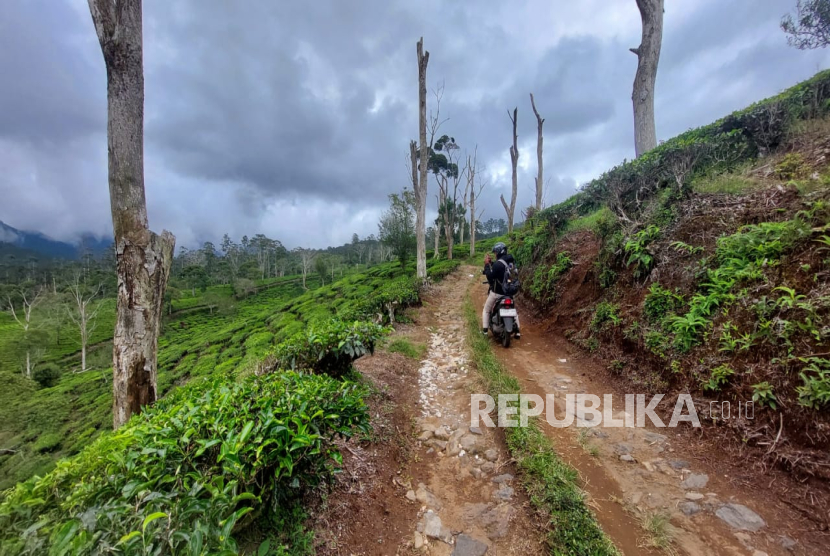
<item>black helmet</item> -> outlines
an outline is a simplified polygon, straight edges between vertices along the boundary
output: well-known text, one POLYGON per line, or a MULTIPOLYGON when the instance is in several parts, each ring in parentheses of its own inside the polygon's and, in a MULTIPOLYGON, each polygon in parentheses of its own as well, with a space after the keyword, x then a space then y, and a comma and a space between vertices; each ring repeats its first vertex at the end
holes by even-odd
POLYGON ((499 242, 494 245, 492 250, 498 259, 503 256, 507 253, 507 247, 503 242, 499 242))

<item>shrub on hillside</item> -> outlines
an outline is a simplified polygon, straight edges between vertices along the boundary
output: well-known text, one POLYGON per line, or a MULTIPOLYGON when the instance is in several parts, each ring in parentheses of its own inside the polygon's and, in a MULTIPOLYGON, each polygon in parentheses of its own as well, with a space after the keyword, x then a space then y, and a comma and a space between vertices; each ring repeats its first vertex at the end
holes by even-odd
POLYGON ((233 285, 234 296, 238 299, 244 299, 257 292, 257 288, 255 283, 253 280, 245 278, 238 278, 233 285))
POLYGON ((60 376, 60 369, 56 363, 45 363, 36 368, 33 374, 33 378, 41 387, 45 388, 53 386, 60 376))
POLYGON ((654 264, 654 255, 649 245, 656 240, 660 232, 660 228, 651 224, 648 227, 634 234, 625 244, 624 250, 628 257, 626 261, 627 266, 635 265, 634 274, 638 278, 647 276, 654 264))
POLYGON ((406 308, 420 302, 420 287, 421 281, 414 277, 407 276, 387 281, 375 289, 367 289, 366 293, 356 301, 349 310, 344 311, 341 316, 346 319, 370 319, 392 324, 396 321, 399 314, 406 308))
POLYGON ((655 323, 660 321, 670 313, 674 312, 682 306, 684 301, 682 295, 675 290, 674 292, 663 287, 658 283, 654 283, 650 288, 644 302, 643 313, 649 323, 655 323))
POLYGON ((590 326, 591 330, 598 332, 607 328, 619 326, 623 321, 618 313, 619 309, 618 305, 603 300, 597 304, 590 326))
POLYGON ((252 378, 231 385, 220 379, 180 389, 115 432, 102 437, 76 457, 60 462, 53 472, 17 485, 0 505, 0 544, 3 554, 181 554, 236 554, 238 548, 231 534, 241 525, 243 516, 272 507, 304 486, 317 484, 341 458, 330 442, 336 436, 348 437, 356 430, 367 430, 368 416, 361 389, 353 383, 336 381, 328 377, 287 372, 252 378))
POLYGON ((327 325, 313 327, 295 336, 277 346, 271 356, 263 363, 262 372, 269 372, 278 369, 307 370, 337 378, 341 377, 348 373, 354 360, 367 354, 373 354, 376 343, 387 331, 383 326, 361 321, 347 323, 337 320, 331 320, 327 325))

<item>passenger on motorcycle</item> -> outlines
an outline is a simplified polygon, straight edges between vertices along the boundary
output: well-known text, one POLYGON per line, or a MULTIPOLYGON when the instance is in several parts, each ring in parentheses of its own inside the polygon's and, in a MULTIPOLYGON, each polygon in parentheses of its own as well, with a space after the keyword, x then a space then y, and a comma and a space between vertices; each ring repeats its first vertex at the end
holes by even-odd
MULTIPOLYGON (((493 261, 489 253, 485 256, 485 263, 482 272, 486 277, 489 285, 489 293, 482 312, 482 333, 486 335, 488 333, 490 318, 490 314, 497 300, 504 294, 501 286, 504 281, 505 274, 514 263, 513 256, 507 253, 506 244, 499 242, 493 246, 493 252, 496 257, 496 262, 493 261)), ((515 329, 514 338, 520 338, 519 319, 517 314, 515 321, 515 329)))

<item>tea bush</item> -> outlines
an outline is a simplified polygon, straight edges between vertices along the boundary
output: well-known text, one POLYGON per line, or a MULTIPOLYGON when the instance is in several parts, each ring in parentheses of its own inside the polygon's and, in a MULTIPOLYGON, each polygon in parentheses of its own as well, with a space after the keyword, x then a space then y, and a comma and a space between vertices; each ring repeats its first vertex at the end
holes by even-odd
POLYGON ((244 523, 242 518, 281 503, 305 486, 316 485, 341 459, 330 440, 368 429, 368 416, 361 387, 351 382, 290 371, 246 378, 235 385, 218 378, 180 389, 115 432, 104 435, 75 458, 61 461, 55 470, 41 478, 36 477, 12 489, 0 506, 0 545, 2 554, 138 554, 236 554, 237 546, 232 533, 244 523))
POLYGON ((388 331, 383 326, 365 322, 344 323, 338 320, 333 320, 323 326, 312 327, 277 346, 264 365, 264 370, 269 371, 283 368, 295 370, 308 370, 338 378, 348 373, 354 360, 367 354, 373 354, 376 343, 388 331))

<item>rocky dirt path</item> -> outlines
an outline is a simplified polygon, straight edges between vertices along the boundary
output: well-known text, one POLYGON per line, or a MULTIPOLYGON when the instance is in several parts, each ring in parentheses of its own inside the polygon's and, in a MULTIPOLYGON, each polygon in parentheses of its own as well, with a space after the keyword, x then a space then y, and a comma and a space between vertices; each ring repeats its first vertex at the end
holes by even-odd
POLYGON ((476 371, 469 362, 463 306, 469 281, 467 274, 455 273, 424 294, 425 304, 411 315, 415 324, 399 325, 390 340, 404 339, 427 347, 421 360, 382 350, 358 360, 355 364, 376 392, 369 400, 373 431, 371 441, 341 443, 344 465, 330 492, 314 503, 311 518, 315 534, 315 553, 328 556, 449 555, 546 555, 544 523, 522 491, 501 430, 470 429, 470 394, 485 391, 476 371))
POLYGON ((513 467, 499 431, 470 427, 470 393, 484 391, 474 369, 469 366, 463 307, 468 281, 465 274, 454 273, 433 289, 428 296, 429 305, 422 308, 420 337, 428 346, 428 353, 418 368, 419 408, 416 425, 421 452, 420 464, 427 477, 404 495, 420 507, 412 525, 412 548, 433 555, 479 556, 485 554, 544 554, 543 535, 538 518, 519 489, 513 467))
MULTIPOLYGON (((542 427, 554 441, 560 456, 579 471, 601 527, 626 554, 638 554, 663 534, 672 540, 667 552, 694 555, 747 555, 751 556, 829 553, 827 547, 805 546, 798 541, 798 531, 787 525, 792 522, 781 518, 770 500, 749 495, 731 484, 728 476, 719 476, 705 463, 719 455, 694 453, 684 449, 683 436, 674 429, 628 428, 553 428, 546 424, 542 427), (663 527, 658 525, 662 516, 668 521, 663 527)), ((624 395, 595 372, 571 360, 568 352, 536 325, 525 310, 522 314, 522 339, 506 350, 494 344, 494 348, 510 373, 519 379, 525 392, 542 395, 554 393, 563 408, 566 393, 615 394, 614 417, 623 417, 624 395)), ((469 282, 479 311, 486 292, 476 279, 469 282)), ((477 273, 477 269, 467 268, 468 272, 477 273)))

